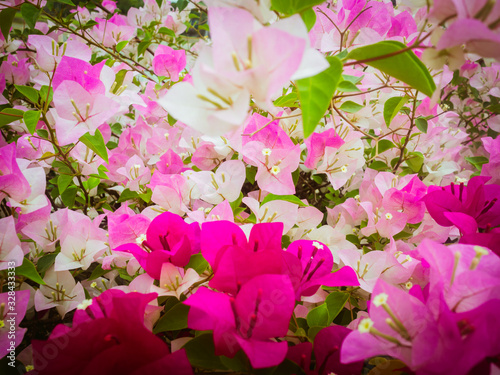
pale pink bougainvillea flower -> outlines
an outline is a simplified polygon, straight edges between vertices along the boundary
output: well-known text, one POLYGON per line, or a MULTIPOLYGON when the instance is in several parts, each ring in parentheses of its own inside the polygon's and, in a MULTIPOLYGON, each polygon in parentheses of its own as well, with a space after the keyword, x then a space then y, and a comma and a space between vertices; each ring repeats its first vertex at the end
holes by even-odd
POLYGON ((159 45, 156 50, 152 63, 153 69, 156 75, 169 77, 173 81, 179 81, 179 73, 185 68, 186 64, 186 56, 184 50, 175 50, 169 46, 163 45, 159 45))

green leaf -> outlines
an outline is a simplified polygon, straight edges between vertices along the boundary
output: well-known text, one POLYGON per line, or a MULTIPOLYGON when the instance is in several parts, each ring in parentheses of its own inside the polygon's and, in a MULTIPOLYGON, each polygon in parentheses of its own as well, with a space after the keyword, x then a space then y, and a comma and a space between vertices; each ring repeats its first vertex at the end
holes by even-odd
POLYGON ((116 47, 115 47, 117 52, 121 52, 127 45, 129 41, 127 40, 123 40, 125 41, 119 41, 121 42, 117 43, 116 47))
POLYGON ((40 89, 40 97, 41 97, 43 102, 45 103, 49 103, 52 101, 53 95, 53 91, 52 87, 48 88, 50 87, 43 85, 40 89))
POLYGON ((215 369, 226 370, 226 366, 222 363, 220 357, 215 355, 215 351, 213 339, 213 335, 210 333, 206 333, 198 336, 187 342, 183 347, 185 350, 191 365, 197 367, 213 370, 215 369))
POLYGON ((423 117, 419 117, 415 120, 415 124, 418 130, 419 130, 423 133, 427 133, 428 127, 428 121, 423 117))
POLYGON ((116 94, 117 90, 123 85, 124 79, 128 71, 126 69, 122 69, 115 75, 114 88, 113 93, 116 94))
POLYGON ((379 171, 385 170, 388 168, 387 164, 379 160, 376 160, 370 164, 369 168, 372 169, 379 171))
POLYGON ((297 81, 297 85, 301 102, 304 136, 306 138, 311 135, 319 122, 327 110, 340 78, 342 70, 342 64, 338 58, 334 57, 328 57, 327 59, 331 66, 326 70, 312 77, 301 79, 297 81))
POLYGON ((351 113, 355 113, 364 108, 364 106, 359 104, 352 101, 345 101, 339 108, 345 112, 351 113))
POLYGON ((23 116, 23 111, 18 109, 10 108, 4 108, 0 113, 0 127, 10 123, 14 121, 20 120, 23 116))
POLYGON ((157 33, 164 34, 174 37, 176 36, 174 31, 165 27, 161 27, 158 31, 159 32, 157 33))
POLYGON ((60 3, 74 6, 76 5, 70 0, 54 0, 60 3))
POLYGON ((329 318, 328 325, 330 325, 340 312, 343 308, 349 297, 349 294, 341 292, 331 292, 327 297, 325 301, 329 314, 329 318))
POLYGON ((474 157, 465 157, 465 160, 474 166, 476 169, 481 170, 482 170, 482 165, 488 163, 489 161, 489 159, 483 156, 478 156, 474 157))
POLYGON ((28 2, 26 2, 21 5, 20 11, 21 9, 21 14, 26 23, 30 28, 31 29, 35 29, 35 26, 38 19, 41 13, 41 9, 38 8, 32 4, 28 2))
POLYGON ((131 199, 135 199, 139 197, 138 193, 134 191, 130 191, 129 189, 125 189, 121 194, 119 199, 118 199, 117 203, 119 203, 127 201, 131 199))
POLYGON ((16 13, 16 9, 12 8, 6 8, 1 11, 0 12, 0 29, 6 41, 7 39, 16 13))
POLYGON ((298 99, 297 93, 295 91, 284 96, 279 97, 279 98, 274 101, 274 105, 278 107, 293 107, 297 106, 296 102, 298 99))
POLYGON ((152 43, 150 40, 147 40, 140 42, 137 49, 139 51, 137 52, 138 56, 140 56, 144 54, 144 53, 151 44, 152 43))
POLYGON ((37 125, 40 118, 41 112, 37 110, 29 110, 31 111, 26 111, 23 115, 23 120, 28 130, 31 134, 34 134, 37 125))
POLYGON ((162 332, 168 331, 172 331, 184 329, 188 327, 187 323, 189 308, 190 307, 182 303, 178 303, 164 314, 159 320, 155 326, 153 332, 156 334, 162 332))
POLYGON ((406 160, 407 165, 415 172, 419 172, 422 167, 424 160, 423 154, 420 152, 410 152, 409 154, 410 158, 406 160))
POLYGON ((97 129, 94 136, 91 136, 89 132, 80 137, 80 141, 93 151, 108 163, 109 163, 108 157, 107 150, 103 137, 100 131, 97 129))
POLYGON ((73 186, 69 186, 61 195, 61 198, 65 206, 69 207, 67 208, 72 208, 74 204, 78 188, 74 185, 71 185, 73 186))
POLYGON ((328 308, 325 302, 323 304, 312 309, 307 315, 307 322, 310 327, 317 326, 325 327, 329 325, 329 321, 330 321, 328 308))
POLYGON ((57 182, 58 190, 60 195, 64 193, 64 192, 73 180, 73 176, 69 175, 62 174, 58 176, 57 182))
POLYGON ((88 280, 93 280, 103 276, 104 275, 110 272, 110 270, 107 270, 103 269, 101 264, 97 264, 97 265, 92 272, 88 280))
POLYGON ((234 213, 234 211, 241 205, 243 197, 243 193, 241 191, 240 194, 238 198, 232 202, 230 202, 230 206, 234 213))
POLYGON ((177 0, 176 5, 177 3, 177 7, 179 11, 183 11, 187 6, 189 4, 187 0, 177 0))
POLYGON ((284 14, 289 15, 301 12, 316 5, 322 4, 325 0, 272 0, 271 3, 272 9, 284 14))
POLYGON ((18 275, 26 277, 35 282, 41 285, 46 285, 46 284, 40 276, 34 265, 29 259, 25 258, 23 258, 23 262, 21 266, 17 267, 15 272, 17 276, 18 275))
MULTIPOLYGON (((383 139, 378 142, 378 154, 382 154, 384 152, 390 149, 395 147, 395 146, 393 142, 388 140, 389 139, 383 139)), ((377 147, 373 147, 372 150, 372 156, 375 156, 376 150, 377 152, 377 147)))
POLYGON ((308 31, 310 31, 314 26, 316 22, 316 14, 313 9, 309 8, 301 13, 301 17, 304 22, 306 26, 308 31))
POLYGON ((264 199, 261 204, 262 205, 271 201, 278 200, 280 200, 290 202, 296 204, 300 206, 307 206, 307 204, 303 203, 297 196, 293 195, 280 195, 268 194, 264 199))
POLYGON ((347 80, 344 80, 339 83, 337 87, 337 90, 341 92, 358 92, 362 91, 356 86, 356 84, 347 80))
MULTIPOLYGON (((38 101, 39 97, 38 90, 34 89, 33 87, 25 86, 15 85, 15 88, 22 94, 32 102, 36 104, 38 101)), ((25 5, 30 3, 26 3, 22 5, 25 5)))
POLYGON ((307 335, 310 340, 313 341, 314 341, 315 337, 325 326, 313 326, 309 328, 308 331, 307 335))
POLYGON ((257 171, 257 168, 252 166, 253 167, 247 167, 246 170, 246 179, 252 184, 254 184, 257 171))
POLYGON ((395 41, 382 41, 374 44, 357 48, 353 50, 349 53, 348 58, 360 61, 370 59, 375 59, 363 63, 369 65, 405 83, 431 97, 436 87, 434 82, 427 68, 411 50, 380 59, 375 58, 395 53, 407 47, 402 43, 395 41))
POLYGON ((185 268, 187 269, 191 268, 195 270, 198 274, 202 273, 207 269, 208 263, 201 253, 199 253, 191 256, 190 260, 188 264, 185 268))
POLYGON ((404 105, 410 99, 406 95, 402 97, 392 97, 387 100, 384 105, 384 111, 383 113, 385 122, 388 128, 394 118, 399 112, 404 105))
POLYGON ((37 264, 37 268, 39 273, 43 273, 47 270, 54 264, 57 253, 50 253, 45 255, 38 259, 37 264))

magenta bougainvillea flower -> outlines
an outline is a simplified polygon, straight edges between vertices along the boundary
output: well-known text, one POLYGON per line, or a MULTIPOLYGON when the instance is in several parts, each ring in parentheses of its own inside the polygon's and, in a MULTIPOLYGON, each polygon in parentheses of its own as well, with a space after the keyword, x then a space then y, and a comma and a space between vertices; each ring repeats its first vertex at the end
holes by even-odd
POLYGON ((125 374, 136 375, 148 373, 168 373, 186 375, 193 373, 184 350, 170 354, 168 347, 162 340, 151 333, 144 325, 144 312, 149 301, 156 298, 156 294, 125 293, 119 290, 109 290, 80 307, 82 308, 75 313, 72 328, 61 324, 56 327, 47 341, 33 340, 33 355, 36 374, 43 375, 90 374, 125 374))
POLYGON ((9 293, 0 293, 0 355, 2 358, 19 345, 20 345, 27 330, 28 329, 19 327, 19 326, 25 315, 28 306, 30 295, 29 290, 22 290, 9 293))
POLYGON ((114 250, 132 253, 149 275, 155 279, 159 280, 161 275, 161 269, 164 262, 169 262, 177 266, 182 267, 187 265, 192 254, 199 252, 199 225, 196 223, 188 224, 179 216, 169 212, 165 212, 154 219, 149 226, 146 234, 139 237, 135 243, 130 243, 119 246, 114 250))
POLYGON ((490 178, 482 176, 476 176, 471 179, 466 186, 462 182, 459 185, 451 184, 445 187, 430 187, 429 192, 423 199, 430 214, 439 225, 446 226, 457 225, 464 217, 454 217, 454 213, 460 213, 468 215, 476 221, 479 228, 494 227, 500 225, 500 204, 498 201, 500 197, 500 185, 490 184, 486 184, 490 178))
POLYGON ((351 267, 345 266, 337 271, 332 273, 333 263, 333 257, 331 252, 327 246, 317 241, 303 240, 299 240, 293 242, 287 249, 287 253, 295 255, 299 260, 301 265, 300 269, 293 270, 292 281, 296 290, 296 297, 298 301, 303 296, 310 296, 314 294, 321 285, 333 287, 336 286, 358 286, 359 282, 356 273, 351 267))
POLYGON ((261 368, 275 366, 282 362, 287 352, 287 345, 285 341, 277 342, 269 339, 286 335, 294 306, 294 291, 288 276, 278 275, 260 275, 245 283, 234 297, 202 287, 183 303, 191 306, 188 318, 188 326, 193 329, 200 330, 213 330, 215 349, 216 355, 225 355, 232 358, 241 348, 247 355, 253 368, 261 368))

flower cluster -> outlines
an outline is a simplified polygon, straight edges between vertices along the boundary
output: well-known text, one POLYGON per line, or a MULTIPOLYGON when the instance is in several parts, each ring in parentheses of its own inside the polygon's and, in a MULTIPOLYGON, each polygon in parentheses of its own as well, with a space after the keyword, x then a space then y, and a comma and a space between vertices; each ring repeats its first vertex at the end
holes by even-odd
POLYGON ((500 303, 500 3, 488 0, 300 0, 146 0, 139 5, 108 0, 74 4, 71 0, 0 0, 0 343, 2 363, 31 374, 112 374, 175 373, 350 374, 395 372, 413 374, 484 374, 500 372, 500 325, 496 316, 500 303))

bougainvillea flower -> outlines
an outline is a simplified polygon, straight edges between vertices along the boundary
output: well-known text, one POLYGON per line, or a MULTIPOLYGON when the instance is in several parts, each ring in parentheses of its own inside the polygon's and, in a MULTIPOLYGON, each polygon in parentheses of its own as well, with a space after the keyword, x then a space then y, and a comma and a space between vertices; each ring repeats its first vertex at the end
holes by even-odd
POLYGON ((488 224, 493 227, 500 225, 500 202, 498 202, 500 195, 500 185, 496 185, 492 184, 486 185, 486 182, 491 178, 482 176, 476 176, 471 179, 466 186, 462 183, 459 185, 452 184, 445 187, 430 187, 429 192, 423 199, 430 214, 437 223, 443 226, 451 226, 455 224, 443 214, 446 212, 460 212, 468 215, 475 219, 480 228, 485 228, 488 224))
POLYGON ((155 74, 168 77, 173 81, 178 81, 179 77, 179 73, 185 68, 186 64, 186 57, 185 50, 175 50, 168 46, 164 45, 159 45, 155 52, 152 64, 155 74))
POLYGON ((429 281, 430 285, 430 295, 436 297, 442 291, 446 303, 452 311, 460 312, 473 309, 489 300, 500 296, 500 258, 489 250, 479 246, 457 244, 446 246, 425 239, 418 247, 418 251, 423 258, 422 263, 430 269, 429 281))
POLYGON ((242 229, 234 223, 222 220, 223 221, 216 221, 203 223, 201 233, 201 251, 203 256, 210 264, 214 270, 217 270, 219 260, 222 252, 224 252, 228 246, 237 246, 249 251, 255 252, 265 250, 281 250, 281 240, 283 227, 283 223, 267 223, 257 224, 252 227, 248 241, 242 229))
POLYGON ((154 219, 148 227, 146 235, 134 243, 124 244, 115 249, 117 251, 123 251, 132 253, 150 276, 158 280, 161 276, 161 269, 164 262, 169 262, 177 266, 182 267, 186 266, 190 259, 191 255, 199 251, 199 227, 198 223, 187 224, 180 216, 173 214, 169 212, 165 212, 154 219))
POLYGON ((459 242, 464 244, 477 245, 485 247, 491 250, 500 257, 500 228, 496 228, 490 231, 482 233, 477 233, 465 234, 461 237, 459 242))
POLYGON ((303 240, 296 240, 287 249, 287 253, 295 255, 299 260, 302 266, 300 272, 292 276, 292 282, 296 291, 296 299, 300 300, 301 296, 310 296, 314 294, 321 285, 333 287, 336 286, 358 286, 359 284, 357 276, 355 272, 351 267, 345 266, 337 271, 332 273, 333 263, 333 257, 329 248, 325 245, 317 241, 303 240))
POLYGON ((191 307, 188 317, 188 325, 191 329, 202 330, 213 330, 216 355, 225 355, 232 358, 240 348, 244 350, 254 368, 261 368, 275 366, 282 362, 287 352, 287 342, 273 342, 269 339, 286 335, 294 306, 294 294, 292 285, 287 276, 279 275, 260 275, 245 283, 235 297, 231 297, 226 294, 216 292, 203 287, 187 299, 184 303, 191 307))
POLYGON ((76 311, 71 328, 61 324, 56 327, 47 341, 33 340, 33 351, 34 365, 36 373, 41 375, 92 374, 105 374, 118 373, 134 375, 165 372, 186 375, 193 373, 185 352, 181 350, 170 355, 168 347, 162 340, 151 333, 144 325, 144 313, 147 303, 156 297, 156 294, 125 293, 118 290, 108 290, 92 300, 90 306, 81 304, 83 309, 76 311), (55 352, 50 348, 58 348, 55 352))
POLYGON ((9 262, 13 262, 15 267, 20 266, 23 262, 23 256, 24 256, 19 238, 16 233, 14 218, 11 216, 0 219, 0 270, 4 270, 10 267, 9 262))
POLYGON ((316 361, 316 368, 319 375, 325 375, 333 373, 340 375, 348 375, 361 374, 363 366, 363 361, 358 361, 348 364, 344 364, 340 362, 340 349, 347 335, 351 333, 352 330, 342 326, 336 325, 334 326, 326 327, 317 333, 314 340, 314 350, 316 361))
POLYGON ((27 309, 30 296, 29 290, 23 290, 0 294, 0 351, 2 357, 9 354, 12 346, 16 347, 20 345, 27 330, 27 328, 22 328, 18 326, 24 318, 27 309))
POLYGON ((31 193, 31 189, 28 181, 21 171, 16 158, 16 143, 12 143, 0 148, 0 200, 4 199, 6 195, 19 202, 27 198, 31 193))

